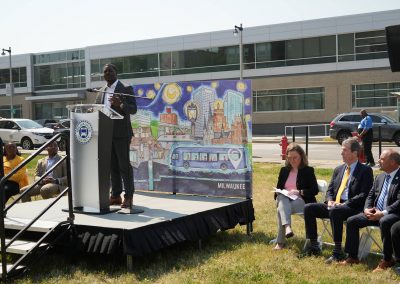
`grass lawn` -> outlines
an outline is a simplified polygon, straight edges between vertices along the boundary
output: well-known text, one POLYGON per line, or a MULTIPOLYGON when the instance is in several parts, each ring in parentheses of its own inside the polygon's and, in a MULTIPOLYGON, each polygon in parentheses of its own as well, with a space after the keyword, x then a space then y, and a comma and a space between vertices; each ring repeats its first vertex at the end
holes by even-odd
MULTIPOLYGON (((124 258, 119 258, 94 255, 82 255, 78 260, 72 261, 66 256, 55 252, 43 257, 24 278, 16 279, 17 283, 172 283, 367 283, 398 283, 400 279, 390 270, 383 273, 375 274, 370 271, 378 264, 379 257, 370 255, 367 262, 349 267, 341 267, 337 265, 326 265, 323 260, 331 254, 331 247, 324 246, 322 257, 312 257, 300 260, 296 257, 304 245, 304 222, 302 218, 293 216, 293 226, 295 237, 289 240, 287 248, 281 251, 273 251, 273 245, 269 245, 269 241, 275 237, 276 231, 276 213, 273 197, 272 188, 276 183, 280 165, 264 163, 255 163, 253 177, 253 199, 256 217, 254 224, 254 231, 251 237, 247 237, 245 226, 218 233, 203 241, 203 249, 199 250, 196 243, 184 243, 134 260, 134 271, 130 273, 126 271, 124 258)), ((331 169, 316 169, 317 178, 329 181, 332 173, 331 169)))

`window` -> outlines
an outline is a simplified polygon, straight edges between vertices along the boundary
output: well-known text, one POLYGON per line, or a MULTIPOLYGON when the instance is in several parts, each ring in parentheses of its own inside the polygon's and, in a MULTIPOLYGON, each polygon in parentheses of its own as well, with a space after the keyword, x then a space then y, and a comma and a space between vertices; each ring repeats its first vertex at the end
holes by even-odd
POLYGON ((314 87, 312 88, 281 89, 275 90, 262 90, 253 92, 253 107, 254 111, 258 112, 263 111, 275 111, 294 110, 317 109, 324 109, 324 88, 320 87, 314 87))
POLYGON ((352 88, 352 108, 379 107, 393 107, 397 106, 397 101, 396 96, 391 94, 391 92, 400 92, 400 82, 392 82, 390 83, 381 83, 373 84, 353 85, 352 88))
POLYGON ((35 118, 36 119, 63 119, 68 118, 68 111, 66 107, 67 105, 71 104, 78 103, 77 101, 75 102, 67 101, 69 102, 56 102, 36 103, 34 104, 35 118))
POLYGON ((356 60, 376 59, 383 58, 387 57, 386 35, 384 30, 377 30, 379 31, 374 31, 355 33, 355 42, 356 60))
POLYGON ((39 64, 54 63, 66 61, 71 60, 83 60, 85 59, 85 55, 84 50, 74 50, 70 51, 67 51, 51 53, 46 54, 34 55, 33 57, 34 63, 35 65, 39 64))
MULTIPOLYGON (((10 109, 11 109, 10 105, 4 105, 0 106, 0 117, 6 118, 10 118, 11 117, 11 113, 10 109)), ((22 105, 15 105, 14 103, 13 108, 13 117, 16 118, 22 118, 22 105)))
MULTIPOLYGON (((17 68, 12 68, 12 79, 14 86, 14 88, 22 87, 26 87, 27 86, 27 82, 26 67, 21 67, 17 68)), ((9 84, 10 79, 10 75, 8 67, 7 69, 0 69, 0 89, 5 89, 7 84, 9 84)))
POLYGON ((61 89, 80 88, 85 87, 85 67, 83 61, 76 62, 64 63, 58 64, 44 65, 34 66, 34 75, 35 89, 36 91, 45 90, 61 89))
POLYGON ((147 55, 142 55, 123 57, 109 58, 105 58, 101 59, 91 60, 91 81, 103 81, 103 68, 105 64, 110 63, 114 64, 117 68, 118 74, 119 79, 137 78, 146 77, 151 77, 158 76, 158 54, 145 54, 147 55))

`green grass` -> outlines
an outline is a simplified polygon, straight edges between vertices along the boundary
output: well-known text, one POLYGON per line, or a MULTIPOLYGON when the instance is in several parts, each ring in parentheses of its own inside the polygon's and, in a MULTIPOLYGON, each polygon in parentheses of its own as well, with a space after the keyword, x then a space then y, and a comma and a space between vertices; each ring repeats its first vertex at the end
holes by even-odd
MULTIPOLYGON (((324 264, 325 257, 329 256, 332 248, 324 246, 322 257, 312 257, 300 260, 296 257, 304 245, 304 222, 302 218, 293 216, 293 226, 295 237, 289 240, 287 248, 281 251, 274 251, 269 242, 276 234, 276 213, 273 197, 272 188, 276 183, 280 165, 276 165, 264 163, 254 163, 253 183, 254 203, 256 218, 254 225, 254 231, 251 237, 247 237, 245 226, 218 233, 203 241, 203 248, 199 250, 196 243, 183 243, 146 256, 134 259, 134 272, 127 272, 125 266, 125 259, 95 255, 81 255, 77 261, 72 261, 68 256, 54 252, 43 257, 24 278, 18 279, 16 283, 160 283, 340 283, 395 283, 400 281, 392 271, 376 274, 371 272, 378 262, 380 257, 369 256, 367 263, 346 267, 324 264)), ((316 169, 317 178, 329 181, 332 173, 331 169, 316 169)))

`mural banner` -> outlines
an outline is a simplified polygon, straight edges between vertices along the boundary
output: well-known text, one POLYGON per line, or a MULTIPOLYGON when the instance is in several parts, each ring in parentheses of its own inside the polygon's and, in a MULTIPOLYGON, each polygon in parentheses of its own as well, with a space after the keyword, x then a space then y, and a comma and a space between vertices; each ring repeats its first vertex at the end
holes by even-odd
POLYGON ((251 112, 251 80, 222 80, 220 81, 201 81, 147 84, 134 86, 135 95, 153 99, 151 101, 137 98, 138 112, 131 117, 134 135, 130 148, 130 159, 134 169, 135 188, 141 190, 156 190, 156 191, 215 196, 245 197, 250 198, 252 194, 252 166, 251 135, 252 131, 251 112))

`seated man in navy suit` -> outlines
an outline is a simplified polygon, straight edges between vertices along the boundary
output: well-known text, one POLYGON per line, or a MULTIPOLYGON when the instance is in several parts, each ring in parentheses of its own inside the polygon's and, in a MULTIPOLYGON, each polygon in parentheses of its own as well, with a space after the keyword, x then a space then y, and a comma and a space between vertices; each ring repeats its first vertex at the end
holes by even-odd
POLYGON ((398 170, 400 166, 400 154, 391 148, 382 152, 379 162, 380 169, 385 172, 377 176, 369 193, 365 205, 364 212, 348 218, 347 223, 345 252, 348 252, 348 258, 340 263, 344 265, 359 263, 358 257, 359 237, 359 229, 368 226, 379 226, 381 231, 381 236, 383 243, 383 258, 378 265, 374 272, 378 272, 386 269, 394 265, 394 261, 392 257, 393 249, 391 235, 391 228, 393 224, 400 220, 400 171, 398 170))
POLYGON ((373 182, 373 176, 371 168, 362 164, 358 160, 358 156, 361 146, 355 138, 350 138, 342 142, 342 149, 341 153, 344 164, 335 168, 326 196, 326 203, 310 203, 305 205, 304 212, 304 217, 307 237, 310 239, 311 244, 307 251, 300 255, 300 257, 315 255, 320 255, 321 251, 319 247, 316 218, 329 218, 331 224, 334 242, 335 244, 332 256, 327 259, 326 263, 338 262, 344 259, 344 255, 341 245, 342 241, 343 225, 347 218, 362 212, 366 197, 373 182))

